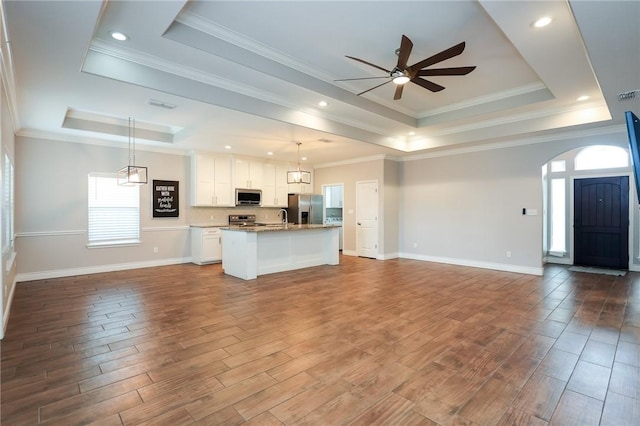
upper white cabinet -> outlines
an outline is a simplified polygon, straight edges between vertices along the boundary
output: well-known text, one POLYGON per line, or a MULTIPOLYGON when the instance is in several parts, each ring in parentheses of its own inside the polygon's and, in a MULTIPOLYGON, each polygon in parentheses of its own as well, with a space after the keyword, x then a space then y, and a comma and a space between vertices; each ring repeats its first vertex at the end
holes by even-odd
POLYGON ((231 158, 223 156, 216 156, 196 153, 191 156, 191 183, 190 200, 192 206, 231 206, 235 205, 233 193, 231 158))
POLYGON ((326 208, 343 208, 342 201, 342 185, 336 185, 334 186, 329 186, 325 188, 326 194, 326 201, 325 199, 326 208))
POLYGON ((263 163, 259 161, 240 158, 234 158, 234 182, 235 188, 262 189, 263 179, 263 163))
POLYGON ((287 179, 286 175, 288 168, 286 164, 265 163, 263 167, 262 205, 264 207, 288 207, 288 192, 287 179))

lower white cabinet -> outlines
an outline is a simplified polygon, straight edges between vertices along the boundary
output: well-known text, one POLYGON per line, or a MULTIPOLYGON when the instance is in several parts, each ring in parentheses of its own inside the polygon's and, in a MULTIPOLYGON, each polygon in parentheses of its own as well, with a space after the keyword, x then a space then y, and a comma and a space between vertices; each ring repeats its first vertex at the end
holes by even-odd
POLYGON ((209 227, 192 227, 191 232, 192 262, 199 265, 216 262, 220 262, 222 259, 222 233, 219 228, 209 227))

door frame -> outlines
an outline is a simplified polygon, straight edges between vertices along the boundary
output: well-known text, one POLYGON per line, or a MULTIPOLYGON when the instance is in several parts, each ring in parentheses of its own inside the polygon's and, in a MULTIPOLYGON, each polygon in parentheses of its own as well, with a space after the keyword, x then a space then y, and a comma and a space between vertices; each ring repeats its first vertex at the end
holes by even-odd
POLYGON ((575 260, 575 252, 574 254, 575 240, 574 218, 575 210, 574 200, 575 194, 575 179, 603 178, 610 177, 627 176, 629 179, 629 216, 628 239, 628 249, 629 257, 627 267, 629 271, 635 271, 632 268, 634 264, 633 248, 636 241, 640 241, 636 231, 636 225, 634 219, 634 206, 638 206, 638 200, 633 173, 629 172, 615 173, 616 172, 602 173, 598 173, 595 170, 591 173, 587 173, 574 176, 570 176, 569 183, 569 219, 567 225, 569 229, 569 236, 568 247, 570 247, 570 257, 569 255, 570 264, 573 265, 575 260))
POLYGON ((379 259, 380 249, 380 205, 379 181, 376 179, 369 179, 367 180, 355 181, 356 196, 355 213, 355 242, 356 240, 355 255, 360 256, 360 236, 358 221, 359 215, 359 211, 358 213, 360 203, 359 198, 358 184, 375 183, 376 185, 376 193, 378 194, 377 199, 378 202, 376 206, 377 217, 376 224, 376 240, 375 259, 379 259))

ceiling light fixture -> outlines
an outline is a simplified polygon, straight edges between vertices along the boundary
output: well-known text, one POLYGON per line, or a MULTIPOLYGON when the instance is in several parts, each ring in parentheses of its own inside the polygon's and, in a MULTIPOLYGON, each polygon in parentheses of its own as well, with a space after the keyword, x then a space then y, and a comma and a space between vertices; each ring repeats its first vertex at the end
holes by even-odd
POLYGON ((552 21, 552 19, 550 17, 546 16, 534 21, 533 26, 533 27, 537 28, 541 28, 546 26, 549 25, 552 21))
POLYGON ((227 145, 223 147, 226 149, 229 150, 231 149, 231 146, 227 145))
POLYGON ((585 95, 584 95, 577 97, 577 101, 581 102, 584 101, 585 101, 589 99, 589 96, 585 95))
POLYGON ((405 84, 410 81, 410 77, 406 75, 407 74, 403 71, 402 71, 397 68, 396 68, 391 72, 392 82, 397 85, 401 85, 405 84))
POLYGON ((136 166, 135 151, 135 119, 129 117, 128 150, 128 165, 117 171, 117 179, 118 185, 132 186, 133 185, 147 184, 147 167, 136 166))
POLYGON ((304 184, 310 184, 311 180, 310 171, 305 171, 301 169, 300 160, 300 150, 301 142, 296 142, 297 146, 298 154, 298 158, 297 169, 292 171, 287 171, 287 184, 297 184, 299 183, 304 184))
POLYGON ((112 38, 118 41, 126 41, 130 38, 127 35, 121 32, 117 31, 112 31, 110 34, 112 38))
POLYGON ((325 107, 329 104, 327 102, 323 100, 324 101, 321 101, 317 104, 321 107, 325 107))

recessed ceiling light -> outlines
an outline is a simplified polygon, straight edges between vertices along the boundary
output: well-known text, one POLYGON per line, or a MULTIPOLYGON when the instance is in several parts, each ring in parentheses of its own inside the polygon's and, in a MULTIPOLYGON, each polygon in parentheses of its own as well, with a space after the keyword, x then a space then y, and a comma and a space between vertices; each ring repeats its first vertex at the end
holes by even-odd
POLYGON ((273 154, 273 152, 267 152, 268 157, 269 156, 272 156, 273 154))
POLYGON ((302 161, 306 161, 307 159, 307 157, 302 157, 301 159, 302 161))
POLYGON ((585 95, 583 95, 579 97, 578 96, 577 101, 584 101, 589 99, 589 96, 585 95))
POLYGON ((227 145, 223 147, 228 150, 229 149, 231 149, 231 146, 227 145))
POLYGON ((407 134, 410 136, 416 135, 415 134, 415 132, 413 131, 411 131, 407 134))
POLYGON ((324 101, 321 101, 317 104, 321 107, 325 107, 329 104, 327 102, 323 100, 324 101))
POLYGON ((546 26, 550 24, 552 21, 552 19, 550 17, 546 16, 541 18, 533 22, 533 27, 537 28, 541 28, 546 26))
POLYGON ((121 32, 116 31, 112 31, 110 34, 112 38, 118 41, 126 41, 130 38, 127 35, 121 32))

